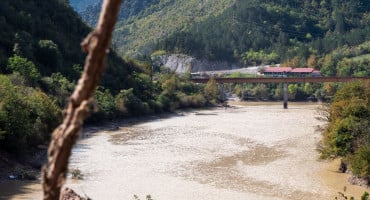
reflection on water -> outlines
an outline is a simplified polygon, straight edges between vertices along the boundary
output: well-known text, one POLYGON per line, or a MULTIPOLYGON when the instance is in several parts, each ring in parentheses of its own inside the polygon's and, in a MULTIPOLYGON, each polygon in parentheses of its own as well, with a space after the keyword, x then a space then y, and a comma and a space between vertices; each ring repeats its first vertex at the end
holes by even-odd
POLYGON ((325 163, 317 161, 316 143, 321 139, 320 133, 314 130, 320 123, 315 118, 317 105, 292 104, 288 110, 284 110, 280 104, 275 105, 250 105, 231 108, 189 112, 165 118, 158 117, 140 124, 122 125, 118 130, 112 131, 95 133, 80 141, 73 151, 70 168, 81 170, 84 175, 85 179, 81 181, 68 181, 67 186, 72 188, 81 194, 86 194, 94 199, 133 199, 134 193, 143 199, 148 194, 158 200, 181 199, 229 199, 331 199, 336 192, 329 188, 321 178, 320 172, 324 171, 325 163))

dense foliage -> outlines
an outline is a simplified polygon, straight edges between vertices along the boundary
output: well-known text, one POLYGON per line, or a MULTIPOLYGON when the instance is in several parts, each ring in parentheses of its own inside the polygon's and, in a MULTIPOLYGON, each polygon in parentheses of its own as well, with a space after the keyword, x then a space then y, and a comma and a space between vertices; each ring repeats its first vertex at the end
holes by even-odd
MULTIPOLYGON (((128 0, 123 2, 120 14, 120 20, 116 27, 114 38, 114 46, 121 53, 135 56, 148 55, 152 52, 154 44, 161 38, 166 37, 176 31, 179 31, 187 27, 196 22, 204 20, 211 16, 215 16, 221 13, 232 4, 236 0, 214 0, 210 1, 200 0, 159 0, 128 0)), ((90 25, 96 23, 101 6, 98 4, 96 5, 90 6, 84 11, 79 12, 84 20, 86 20, 90 25)))
POLYGON ((50 138, 50 134, 60 120, 60 109, 50 97, 40 90, 25 86, 21 81, 26 81, 20 74, 16 73, 10 76, 0 75, 0 89, 1 93, 0 100, 1 104, 0 111, 0 147, 5 150, 12 151, 24 150, 30 147, 36 147, 37 145, 42 144, 50 138))
POLYGON ((365 82, 358 82, 346 84, 338 90, 334 97, 333 103, 330 107, 328 118, 329 124, 325 130, 324 135, 322 154, 324 157, 333 156, 337 156, 346 157, 349 161, 350 166, 354 174, 361 176, 370 180, 370 119, 370 81, 365 82))
MULTIPOLYGON (((69 5, 69 0, 52 0, 48 1, 30 0, 1 0, 0 5, 0 123, 0 149, 15 153, 22 153, 47 142, 52 131, 61 119, 61 112, 81 73, 85 56, 81 51, 79 44, 90 30, 82 21, 69 5)), ((115 51, 110 51, 107 61, 106 73, 95 95, 95 107, 97 112, 90 117, 89 122, 98 121, 120 117, 168 111, 181 107, 193 107, 202 106, 207 103, 203 94, 203 88, 196 86, 186 78, 181 78, 173 74, 154 75, 149 64, 131 61, 125 61, 116 55, 115 51)))
MULTIPOLYGON (((295 0, 291 1, 283 0, 266 1, 262 0, 233 0, 199 1, 168 0, 162 1, 146 1, 130 0, 124 2, 121 12, 121 17, 115 32, 115 48, 124 54, 136 56, 147 55, 156 50, 163 50, 168 53, 182 53, 205 59, 238 62, 245 65, 273 64, 280 63, 293 67, 313 67, 321 70, 325 76, 337 75, 342 76, 354 75, 359 76, 369 76, 370 50, 369 42, 370 38, 370 4, 364 0, 317 0, 303 1, 295 0)), ((89 23, 95 23, 101 5, 90 6, 90 7, 80 14, 89 23)))
MULTIPOLYGON (((266 100, 279 101, 283 100, 283 84, 272 83, 266 84, 250 84, 230 83, 226 83, 225 86, 225 92, 235 94, 243 100, 266 100)), ((335 93, 337 89, 340 84, 336 83, 292 83, 288 85, 288 99, 291 101, 318 101, 316 100, 325 101, 330 100, 335 93)), ((234 72, 234 73, 222 76, 228 78, 238 78, 255 77, 255 75, 248 74, 244 74, 239 72, 234 72)))
POLYGON ((369 55, 356 59, 356 56, 369 54, 369 43, 364 43, 370 40, 370 2, 363 0, 317 0, 305 1, 295 0, 291 1, 283 0, 266 1, 260 0, 238 0, 220 15, 212 16, 203 21, 197 22, 184 27, 182 31, 178 31, 166 37, 157 45, 157 49, 162 49, 168 52, 172 52, 189 54, 199 58, 214 60, 240 61, 247 65, 282 63, 286 62, 293 67, 301 67, 306 66, 315 67, 323 70, 325 75, 333 75, 337 73, 341 75, 369 75, 369 55), (349 61, 355 69, 348 69, 349 61), (365 67, 356 67, 360 63, 365 67), (329 58, 326 55, 334 52, 329 58))

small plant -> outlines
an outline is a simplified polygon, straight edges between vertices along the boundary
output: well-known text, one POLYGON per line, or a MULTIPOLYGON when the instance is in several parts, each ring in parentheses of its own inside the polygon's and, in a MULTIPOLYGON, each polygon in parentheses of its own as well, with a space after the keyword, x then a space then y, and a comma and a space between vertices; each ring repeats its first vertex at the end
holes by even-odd
POLYGON ((72 179, 81 180, 83 179, 83 175, 81 171, 82 170, 76 169, 71 169, 70 172, 72 176, 72 179))
POLYGON ((339 192, 338 191, 338 196, 335 197, 335 200, 346 200, 351 199, 349 200, 354 200, 354 197, 349 197, 344 194, 345 193, 339 192))
MULTIPOLYGON (((146 198, 146 200, 155 200, 150 196, 152 195, 147 195, 146 198)), ((136 195, 134 195, 133 198, 135 200, 140 200, 140 198, 136 195)))
POLYGON ((361 200, 369 200, 369 193, 367 192, 363 192, 365 193, 361 196, 361 200))

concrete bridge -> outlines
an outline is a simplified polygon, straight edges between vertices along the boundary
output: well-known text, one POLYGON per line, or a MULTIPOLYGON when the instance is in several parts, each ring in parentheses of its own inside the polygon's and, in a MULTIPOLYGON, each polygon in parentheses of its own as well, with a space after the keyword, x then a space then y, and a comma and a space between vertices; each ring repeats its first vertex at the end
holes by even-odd
MULTIPOLYGON (((243 78, 223 78, 215 77, 214 79, 216 82, 221 84, 226 83, 283 83, 284 103, 284 109, 288 109, 288 83, 314 83, 335 82, 346 82, 362 80, 370 80, 370 77, 281 77, 277 78, 271 77, 265 77, 243 78)), ((210 78, 193 78, 192 81, 196 83, 206 83, 208 82, 210 78)))

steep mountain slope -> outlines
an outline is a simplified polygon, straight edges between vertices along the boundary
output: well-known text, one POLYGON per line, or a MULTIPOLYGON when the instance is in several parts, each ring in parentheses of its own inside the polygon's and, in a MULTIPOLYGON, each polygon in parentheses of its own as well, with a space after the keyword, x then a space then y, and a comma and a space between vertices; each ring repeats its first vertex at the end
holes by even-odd
POLYGON ((80 12, 84 11, 87 7, 96 5, 97 4, 102 1, 100 0, 70 0, 70 3, 73 8, 78 12, 80 12))
MULTIPOLYGON (((119 20, 127 20, 128 18, 143 14, 142 12, 151 6, 157 4, 161 1, 157 0, 140 0, 142 1, 134 0, 125 0, 127 1, 123 1, 119 15, 119 20)), ((90 4, 85 4, 86 8, 82 10, 78 10, 78 11, 82 17, 88 24, 92 26, 96 24, 98 19, 98 16, 100 12, 102 5, 102 0, 98 0, 97 3, 93 4, 89 3, 90 4)), ((76 6, 72 4, 71 4, 74 8, 76 6)))
POLYGON ((41 67, 40 71, 45 74, 49 74, 64 67, 72 67, 73 64, 81 64, 84 57, 80 50, 79 44, 82 39, 88 32, 89 28, 80 21, 78 15, 70 8, 56 0, 42 2, 38 1, 11 0, 0 1, 0 35, 0 66, 6 66, 7 58, 15 53, 34 62, 41 67), (47 49, 53 50, 54 55, 45 55, 43 51, 47 49), (44 59, 49 56, 49 60, 44 59))
MULTIPOLYGON (((10 69, 6 69, 8 58, 15 54, 27 59, 33 62, 42 76, 49 76, 53 73, 59 72, 71 81, 77 79, 82 68, 85 56, 81 50, 80 43, 90 30, 88 26, 84 24, 78 14, 72 10, 72 8, 59 0, 43 1, 32 0, 28 1, 22 0, 5 0, 0 2, 0 60, 1 72, 8 73, 10 69)), ((103 85, 114 91, 118 91, 122 88, 126 88, 128 83, 119 79, 125 78, 132 69, 131 67, 124 66, 123 60, 111 51, 107 72, 103 80, 103 85), (118 76, 120 78, 111 78, 118 76)))
MULTIPOLYGON (((153 1, 140 4, 132 0, 122 10, 126 17, 122 17, 115 31, 114 46, 123 54, 128 54, 132 56, 150 55, 155 50, 164 50, 167 54, 174 53, 186 54, 198 58, 219 61, 238 62, 245 65, 252 65, 282 63, 292 66, 308 66, 323 69, 327 75, 337 74, 337 65, 346 56, 335 53, 341 50, 361 46, 361 52, 356 52, 356 57, 368 53, 366 42, 370 37, 370 3, 365 0, 313 0, 309 1, 291 0, 276 0, 272 1, 260 0, 236 0, 196 1, 173 0, 153 1), (324 57, 330 54, 335 54, 334 65, 335 70, 329 69, 323 65, 329 60, 324 57)), ((96 13, 97 11, 90 10, 85 13, 96 13)))
MULTIPOLYGON (((114 39, 115 48, 124 54, 136 55, 145 54, 150 54, 153 48, 153 45, 161 38, 166 37, 175 31, 179 31, 185 29, 193 23, 205 20, 210 16, 216 16, 222 13, 227 8, 231 6, 235 0, 215 0, 211 1, 207 0, 186 0, 158 0, 152 1, 146 0, 142 1, 138 0, 129 0, 124 2, 123 6, 121 10, 120 19, 121 19, 116 28, 114 39)), ((88 9, 81 13, 82 18, 92 24, 96 22, 97 16, 100 6, 98 5, 88 9)))
POLYGON ((344 45, 357 45, 369 39, 370 21, 370 3, 366 1, 353 0, 349 1, 336 0, 328 1, 300 1, 296 0, 290 1, 282 0, 276 1, 248 0, 239 0, 220 15, 215 17, 210 17, 206 20, 192 25, 186 29, 166 37, 158 44, 157 49, 188 54, 198 57, 222 60, 242 60, 247 64, 258 64, 262 62, 280 62, 297 56, 305 61, 311 54, 320 56, 344 45), (266 61, 254 57, 262 50, 261 57, 265 57, 266 61), (271 52, 277 56, 271 56, 271 52), (267 59, 270 55, 271 59, 267 59))
MULTIPOLYGON (((16 153, 23 153, 40 145, 47 143, 52 131, 56 126, 61 118, 61 111, 69 97, 81 72, 85 56, 81 50, 80 43, 90 30, 68 3, 68 0, 50 0, 46 1, 34 0, 1 0, 0 6, 0 150, 16 153)), ((157 81, 154 84, 149 74, 153 75, 149 64, 132 61, 125 61, 111 50, 108 56, 107 65, 103 79, 95 94, 95 104, 90 108, 99 111, 90 117, 90 121, 99 121, 107 119, 165 111, 182 106, 202 106, 207 102, 201 93, 202 89, 188 80, 182 79, 172 74, 156 77, 157 81)))

